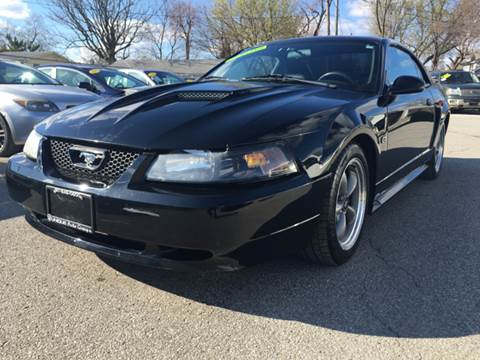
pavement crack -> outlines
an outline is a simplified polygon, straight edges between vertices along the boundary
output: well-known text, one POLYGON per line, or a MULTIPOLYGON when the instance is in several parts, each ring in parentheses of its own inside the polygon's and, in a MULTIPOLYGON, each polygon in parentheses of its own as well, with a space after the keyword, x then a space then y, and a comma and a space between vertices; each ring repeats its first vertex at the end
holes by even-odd
POLYGON ((380 248, 375 247, 372 242, 372 238, 371 237, 368 239, 368 243, 371 248, 375 253, 375 256, 378 258, 387 265, 387 267, 395 268, 401 271, 409 277, 412 281, 415 287, 420 289, 421 287, 415 275, 403 266, 393 263, 383 256, 381 252, 380 248))
POLYGON ((395 337, 400 338, 401 334, 397 331, 395 329, 379 316, 377 314, 375 308, 371 306, 370 302, 367 295, 368 293, 367 285, 366 284, 367 276, 365 276, 364 280, 362 285, 363 289, 362 293, 360 295, 361 298, 366 305, 372 317, 385 328, 392 333, 395 337))
MULTIPOLYGON (((375 253, 375 256, 379 259, 389 268, 393 269, 393 268, 397 269, 401 271, 409 277, 412 281, 415 287, 420 291, 424 290, 422 285, 418 281, 415 275, 403 266, 393 263, 386 258, 382 253, 380 248, 375 247, 372 241, 372 238, 368 238, 368 243, 371 248, 375 253)), ((442 302, 441 298, 436 291, 431 291, 430 294, 432 298, 445 312, 450 314, 454 319, 457 319, 459 326, 466 326, 470 332, 474 333, 474 330, 468 320, 463 314, 458 314, 456 313, 442 302), (464 321, 460 321, 461 318, 464 321)))

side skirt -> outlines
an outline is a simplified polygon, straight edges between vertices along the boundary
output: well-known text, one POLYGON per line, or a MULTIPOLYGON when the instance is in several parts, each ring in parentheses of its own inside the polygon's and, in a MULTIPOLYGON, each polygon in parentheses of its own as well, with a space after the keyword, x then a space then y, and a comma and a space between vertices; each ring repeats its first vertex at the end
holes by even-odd
POLYGON ((395 195, 399 192, 419 176, 428 168, 428 164, 423 164, 415 169, 409 173, 404 177, 395 183, 389 188, 385 190, 380 193, 376 194, 373 202, 372 213, 377 210, 395 195))

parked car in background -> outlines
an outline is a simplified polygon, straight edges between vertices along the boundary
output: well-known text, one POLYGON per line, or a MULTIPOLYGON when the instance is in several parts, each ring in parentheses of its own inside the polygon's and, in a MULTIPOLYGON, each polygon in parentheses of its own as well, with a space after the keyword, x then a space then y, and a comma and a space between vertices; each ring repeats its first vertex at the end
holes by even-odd
POLYGON ((161 85, 180 83, 186 82, 185 80, 177 75, 169 72, 161 71, 150 69, 146 70, 136 69, 130 69, 126 68, 124 69, 119 69, 120 71, 125 73, 138 79, 152 86, 161 85))
POLYGON ((109 97, 123 96, 140 90, 147 86, 147 83, 113 68, 105 67, 101 67, 94 65, 68 64, 53 64, 51 65, 43 65, 36 67, 41 71, 65 85, 82 88, 102 96, 109 97))
POLYGON ((67 243, 118 259, 166 268, 235 270, 252 261, 248 255, 258 245, 279 247, 286 244, 312 262, 333 265, 345 263, 355 253, 367 213, 378 209, 417 177, 433 180, 441 172, 445 137, 449 120, 448 106, 443 92, 430 79, 421 63, 406 47, 387 39, 371 37, 336 36, 279 40, 247 49, 224 61, 196 82, 159 86, 104 104, 100 103, 57 115, 42 123, 31 133, 23 154, 11 157, 5 174, 10 196, 26 208, 28 222, 42 232, 67 243))
POLYGON ((447 96, 449 105, 452 110, 473 109, 480 109, 480 79, 472 72, 458 70, 453 71, 432 72, 432 78, 443 87, 447 96))
POLYGON ((82 89, 64 86, 36 69, 15 63, 0 60, 0 156, 7 156, 12 154, 24 143, 34 126, 49 116, 60 111, 88 102, 100 99, 100 97, 82 89))

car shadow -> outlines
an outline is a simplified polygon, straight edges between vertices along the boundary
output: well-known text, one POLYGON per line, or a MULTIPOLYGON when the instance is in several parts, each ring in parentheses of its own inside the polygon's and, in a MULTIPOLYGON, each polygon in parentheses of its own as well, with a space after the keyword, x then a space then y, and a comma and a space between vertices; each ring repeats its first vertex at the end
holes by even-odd
POLYGON ((434 182, 417 180, 368 219, 357 254, 349 263, 337 268, 319 267, 304 262, 293 256, 276 257, 267 262, 233 273, 176 273, 147 268, 104 259, 113 268, 130 277, 159 289, 202 303, 225 309, 268 318, 295 321, 349 333, 408 338, 439 338, 467 336, 480 333, 480 188, 477 183, 480 172, 480 159, 446 158, 441 176, 434 182))
POLYGON ((16 203, 11 200, 8 194, 6 186, 5 175, 6 164, 8 159, 4 158, 0 158, 0 221, 20 216, 24 215, 24 211, 22 207, 16 203))

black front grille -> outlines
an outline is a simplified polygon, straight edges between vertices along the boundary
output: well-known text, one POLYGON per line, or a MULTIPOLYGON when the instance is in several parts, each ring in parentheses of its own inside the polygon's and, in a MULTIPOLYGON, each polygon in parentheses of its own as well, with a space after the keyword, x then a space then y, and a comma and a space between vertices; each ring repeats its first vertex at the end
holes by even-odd
POLYGON ((74 165, 70 156, 69 150, 74 144, 64 141, 50 139, 50 152, 55 168, 59 175, 67 180, 78 182, 88 182, 95 185, 111 185, 126 171, 139 156, 139 153, 129 152, 112 149, 106 149, 106 157, 101 166, 96 170, 90 170, 78 167, 74 165))

